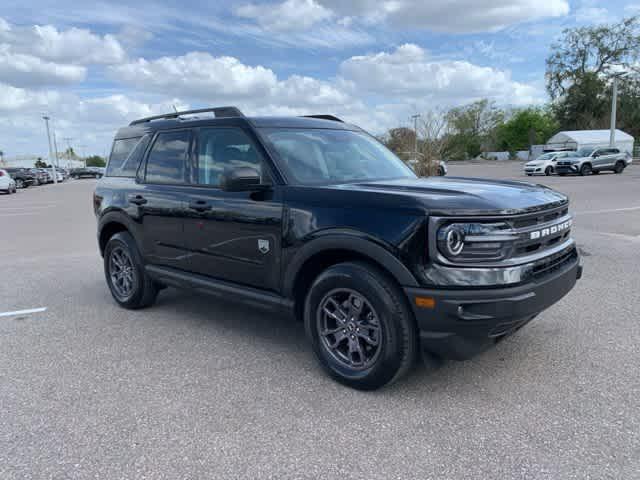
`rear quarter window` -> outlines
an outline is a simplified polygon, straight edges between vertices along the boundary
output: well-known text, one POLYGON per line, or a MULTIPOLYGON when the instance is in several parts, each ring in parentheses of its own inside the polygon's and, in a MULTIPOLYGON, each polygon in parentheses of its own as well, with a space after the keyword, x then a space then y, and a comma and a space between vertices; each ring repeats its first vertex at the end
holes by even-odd
POLYGON ((150 135, 144 135, 146 136, 114 140, 112 149, 108 164, 106 168, 106 176, 119 177, 135 177, 139 165, 150 139, 150 135))

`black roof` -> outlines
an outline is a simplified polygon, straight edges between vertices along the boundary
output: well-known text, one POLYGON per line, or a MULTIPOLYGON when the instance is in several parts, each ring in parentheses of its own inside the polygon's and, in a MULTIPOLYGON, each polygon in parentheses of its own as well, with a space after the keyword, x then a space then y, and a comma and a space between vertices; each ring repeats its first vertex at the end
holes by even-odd
POLYGON ((246 117, 235 107, 222 107, 218 108, 204 109, 182 112, 173 112, 168 114, 145 118, 131 122, 129 126, 119 129, 115 138, 125 138, 139 136, 146 133, 151 133, 157 130, 184 127, 193 127, 206 125, 229 126, 244 126, 249 125, 255 128, 277 127, 282 128, 305 128, 351 130, 360 131, 361 129, 353 125, 345 123, 338 118, 331 115, 314 115, 298 117, 293 116, 283 117, 268 116, 260 117, 246 117), (194 116, 195 114, 213 112, 215 116, 194 116))

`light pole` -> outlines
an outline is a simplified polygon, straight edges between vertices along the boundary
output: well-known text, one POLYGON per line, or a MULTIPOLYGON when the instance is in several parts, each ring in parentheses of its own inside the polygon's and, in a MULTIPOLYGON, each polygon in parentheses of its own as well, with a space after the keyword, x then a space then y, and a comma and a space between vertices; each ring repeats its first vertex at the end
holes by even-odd
POLYGON ((53 171, 53 179, 55 184, 57 184, 57 174, 55 168, 55 162, 52 160, 53 152, 50 133, 49 124, 50 117, 46 115, 42 115, 44 116, 42 117, 45 121, 47 133, 48 141, 49 152, 49 156, 53 171))
POLYGON ((612 96, 611 110, 610 133, 610 147, 615 147, 616 124, 617 108, 618 83, 618 79, 626 75, 629 72, 621 72, 613 75, 612 96))
POLYGON ((411 117, 414 121, 414 132, 415 136, 414 143, 414 162, 418 163, 418 139, 417 122, 419 117, 420 119, 421 115, 420 114, 416 114, 411 117))

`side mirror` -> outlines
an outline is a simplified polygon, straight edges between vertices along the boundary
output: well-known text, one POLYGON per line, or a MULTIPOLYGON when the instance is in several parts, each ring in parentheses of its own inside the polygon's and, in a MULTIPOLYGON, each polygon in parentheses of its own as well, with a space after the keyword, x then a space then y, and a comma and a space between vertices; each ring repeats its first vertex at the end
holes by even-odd
POLYGON ((247 167, 226 168, 220 178, 220 186, 222 190, 231 192, 250 191, 264 190, 265 186, 261 184, 260 173, 255 169, 247 167))

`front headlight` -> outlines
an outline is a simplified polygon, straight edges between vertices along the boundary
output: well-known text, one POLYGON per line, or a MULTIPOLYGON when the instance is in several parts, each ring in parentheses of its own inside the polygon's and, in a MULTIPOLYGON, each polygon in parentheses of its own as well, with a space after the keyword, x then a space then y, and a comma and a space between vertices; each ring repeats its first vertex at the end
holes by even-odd
POLYGON ((502 221, 497 223, 453 223, 445 225, 439 228, 436 239, 439 252, 451 261, 460 262, 466 262, 496 260, 501 260, 508 257, 511 253, 515 242, 519 237, 511 231, 510 226, 502 221))

